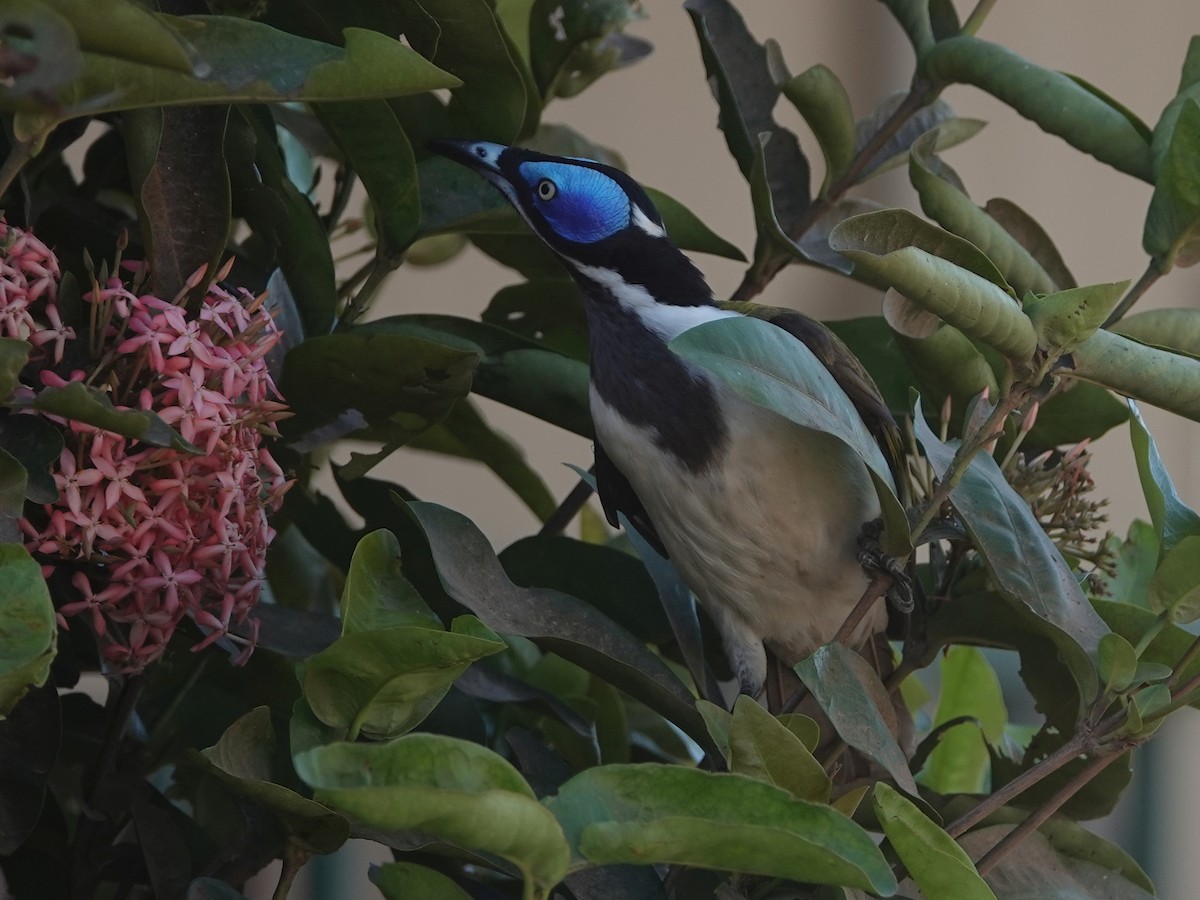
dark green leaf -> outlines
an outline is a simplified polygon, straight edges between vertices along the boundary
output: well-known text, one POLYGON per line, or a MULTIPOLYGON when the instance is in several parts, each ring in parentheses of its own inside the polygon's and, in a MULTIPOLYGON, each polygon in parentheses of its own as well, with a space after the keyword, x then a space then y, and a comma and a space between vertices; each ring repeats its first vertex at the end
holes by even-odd
MULTIPOLYGON (((999 387, 994 370, 979 347, 957 328, 944 325, 925 338, 915 338, 896 332, 895 341, 912 371, 921 395, 933 399, 952 397, 954 410, 962 411, 986 389, 994 397, 999 387)), ((885 311, 889 304, 885 298, 885 311)))
POLYGON ((884 782, 877 782, 874 788, 873 805, 889 841, 927 900, 996 900, 995 896, 976 871, 970 857, 950 836, 931 820, 913 803, 884 782))
POLYGON ((883 0, 884 4, 896 19, 908 36, 919 58, 935 43, 928 0, 883 0))
POLYGON ((707 733, 689 692, 679 679, 637 639, 595 609, 566 594, 542 588, 519 588, 508 579, 484 536, 466 517, 429 502, 407 504, 426 534, 441 581, 449 595, 472 610, 498 632, 529 637, 543 647, 600 676, 661 713, 703 745, 708 744, 707 733))
POLYGON ((685 251, 711 254, 723 258, 745 262, 745 256, 738 248, 715 233, 689 209, 677 200, 662 192, 644 185, 646 191, 663 219, 665 228, 672 241, 685 251))
POLYGON ((1200 102, 1190 98, 1180 109, 1165 150, 1156 165, 1154 182, 1155 188, 1147 214, 1143 237, 1143 247, 1153 258, 1161 271, 1166 271, 1174 265, 1188 266, 1200 261, 1200 102))
POLYGON ((86 52, 97 53, 194 74, 197 62, 194 50, 168 25, 156 14, 129 0, 49 0, 46 4, 66 18, 78 37, 79 45, 86 52))
MULTIPOLYGON (((1004 596, 1043 634, 1053 642, 1072 673, 1084 704, 1093 697, 1098 687, 1094 661, 1100 639, 1109 630, 1088 603, 1076 579, 1023 498, 1007 482, 994 459, 986 454, 976 454, 949 498, 1004 596)), ((913 417, 917 438, 937 473, 943 477, 951 464, 955 450, 937 439, 919 412, 913 417)))
POLYGON ((129 160, 130 174, 155 290, 162 298, 171 299, 187 291, 189 308, 196 310, 218 266, 231 226, 231 187, 223 150, 226 125, 231 112, 228 106, 154 107, 128 110, 122 118, 122 130, 129 160), (199 269, 206 269, 199 282, 189 289, 186 284, 199 269))
MULTIPOLYGON (((34 831, 43 812, 48 780, 58 758, 63 729, 58 692, 52 682, 30 690, 0 723, 0 851, 8 860, 34 831)), ((6 596, 9 582, 5 579, 6 596)))
POLYGON ((743 316, 700 325, 670 342, 670 349, 707 370, 742 398, 772 411, 805 428, 832 436, 868 465, 888 531, 885 552, 903 556, 910 546, 907 519, 896 495, 888 463, 848 397, 829 372, 807 347, 781 328, 755 318, 743 316))
POLYGON ((793 104, 812 130, 825 157, 826 171, 821 195, 843 174, 853 158, 856 144, 855 122, 849 99, 844 87, 834 72, 824 65, 818 64, 784 81, 780 88, 784 96, 793 104))
POLYGON ((957 36, 940 42, 921 57, 920 69, 937 84, 970 83, 995 96, 1046 131, 1061 137, 1073 146, 1122 171, 1147 181, 1151 181, 1151 156, 1149 143, 1123 113, 1064 74, 1038 66, 1001 46, 967 36, 957 36))
POLYGON ((600 2, 534 0, 529 15, 529 40, 532 71, 543 99, 575 96, 606 72, 635 62, 650 52, 652 45, 621 33, 626 25, 645 16, 639 5, 628 0, 604 0, 600 2))
POLYGON ((1136 405, 1130 402, 1130 435, 1143 493, 1158 540, 1158 550, 1160 562, 1180 543, 1188 537, 1200 535, 1200 516, 1182 501, 1159 453, 1156 445, 1136 405))
POLYGON ((684 767, 644 764, 606 766, 589 769, 569 780, 547 804, 560 821, 574 856, 592 863, 632 862, 682 864, 794 879, 805 882, 855 886, 886 896, 895 890, 895 878, 869 835, 853 822, 827 806, 794 799, 784 791, 741 775, 709 773, 684 767))
POLYGON ((904 754, 897 743, 895 716, 887 690, 867 661, 843 644, 826 644, 795 666, 795 670, 822 710, 829 718, 839 737, 852 747, 880 764, 906 793, 917 797, 918 791, 904 754))
POLYGON ((95 427, 156 446, 173 448, 190 452, 200 452, 153 412, 133 409, 119 409, 113 406, 108 394, 79 382, 72 382, 62 387, 43 388, 32 400, 22 401, 19 405, 29 407, 95 426, 95 427))
POLYGON ((577 285, 568 278, 542 278, 504 287, 494 297, 481 316, 483 321, 505 329, 571 358, 586 362, 588 355, 586 320, 577 285))
POLYGON ((766 52, 748 31, 742 18, 727 0, 687 0, 685 6, 696 30, 706 71, 720 107, 719 124, 731 153, 747 181, 751 181, 756 157, 762 155, 763 177, 768 188, 774 215, 785 232, 790 233, 809 208, 809 167, 795 136, 775 122, 771 113, 781 92, 770 73, 766 52), (763 135, 768 135, 770 140, 760 145, 763 135))
MULTIPOLYGON (((917 139, 936 128, 936 137, 933 142, 933 150, 943 150, 964 142, 979 132, 985 123, 979 120, 956 118, 952 109, 945 101, 936 100, 910 116, 888 140, 858 176, 859 182, 901 165, 908 160, 911 147, 917 139)), ((867 116, 856 122, 857 148, 860 152, 892 116, 906 97, 907 92, 898 92, 887 98, 867 116)))
POLYGON ((1042 403, 1034 426, 1027 439, 1027 447, 1049 447, 1078 443, 1086 439, 1095 439, 1129 419, 1128 405, 1100 386, 1081 381, 1071 382, 1042 403))
POLYGON ((736 699, 729 734, 729 768, 731 772, 749 776, 787 791, 793 798, 828 804, 833 787, 823 768, 802 741, 775 717, 743 693, 736 699))
POLYGON ((294 758, 299 775, 314 788, 316 797, 362 824, 389 832, 417 830, 455 845, 500 856, 514 864, 544 894, 566 874, 569 852, 558 822, 536 799, 528 784, 510 764, 492 751, 473 743, 439 735, 413 733, 384 744, 334 744, 309 750, 294 758))
POLYGON ((910 387, 916 384, 915 376, 896 342, 894 334, 881 316, 834 320, 824 323, 858 358, 879 388, 889 410, 898 420, 911 411, 910 387))
POLYGON ((0 337, 0 401, 6 400, 17 386, 19 373, 25 365, 32 350, 32 346, 29 342, 8 337, 0 337))
POLYGON ((1200 617, 1200 535, 1188 535, 1179 540, 1162 558, 1150 582, 1148 596, 1149 608, 1156 611, 1168 611, 1176 622, 1190 622, 1200 617))
POLYGON ((426 900, 470 900, 470 895, 447 876, 435 870, 413 863, 399 861, 371 867, 369 873, 370 880, 378 888, 386 900, 412 900, 417 897, 426 900))
POLYGON ((342 816, 280 784, 287 756, 281 752, 268 707, 257 707, 233 723, 222 735, 217 744, 192 757, 196 761, 206 764, 209 771, 237 794, 268 810, 288 834, 290 839, 308 852, 322 854, 331 853, 343 844, 349 836, 349 824, 342 816))
POLYGON ((207 877, 202 877, 193 880, 188 889, 186 900, 247 900, 244 895, 240 893, 225 883, 215 878, 207 877))
POLYGON ((7 716, 29 689, 46 683, 56 651, 57 631, 53 605, 39 566, 21 545, 5 543, 0 545, 0 582, 3 586, 4 603, 0 605, 0 716, 7 716))

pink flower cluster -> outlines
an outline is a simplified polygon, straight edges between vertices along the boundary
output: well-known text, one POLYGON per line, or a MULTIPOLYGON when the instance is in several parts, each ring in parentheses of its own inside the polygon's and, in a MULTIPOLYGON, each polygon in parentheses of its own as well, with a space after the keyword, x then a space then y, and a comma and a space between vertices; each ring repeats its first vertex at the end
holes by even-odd
MULTIPOLYGON (((50 389, 78 380, 107 391, 116 407, 153 411, 199 451, 156 447, 75 421, 47 415, 63 427, 65 443, 54 477, 61 497, 21 523, 30 551, 67 572, 79 598, 59 607, 60 621, 86 614, 110 666, 136 672, 160 656, 181 620, 189 617, 205 636, 193 650, 223 639, 243 646, 237 661, 247 659, 257 637, 257 621, 246 622, 247 638, 229 631, 246 620, 261 594, 266 550, 275 533, 267 521, 291 485, 263 442, 286 412, 264 361, 281 336, 259 297, 210 285, 197 318, 190 318, 181 305, 135 290, 141 266, 127 263, 123 268, 134 273, 133 286, 114 275, 83 297, 92 322, 90 371, 76 370, 64 376, 46 366, 37 376, 50 389)), ((27 338, 37 346, 55 343, 54 360, 62 358, 62 343, 75 337, 61 326, 50 286, 43 321, 32 318, 27 338)), ((0 300, 0 318, 14 301, 28 305, 28 294, 12 290, 0 300)))
POLYGON ((65 341, 75 338, 74 329, 63 326, 56 300, 58 283, 61 277, 58 262, 52 251, 37 237, 0 220, 0 336, 30 341, 35 347, 34 359, 45 358, 45 344, 54 343, 53 363, 61 362, 65 341))

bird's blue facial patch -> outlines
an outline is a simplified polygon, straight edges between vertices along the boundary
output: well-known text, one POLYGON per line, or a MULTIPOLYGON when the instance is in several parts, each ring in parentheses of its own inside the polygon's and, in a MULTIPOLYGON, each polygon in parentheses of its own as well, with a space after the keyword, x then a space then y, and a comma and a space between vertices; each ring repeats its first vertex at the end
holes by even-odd
POLYGON ((530 161, 519 165, 519 173, 532 192, 533 204, 557 234, 568 240, 579 243, 594 243, 619 232, 630 224, 631 204, 628 196, 619 184, 602 172, 587 167, 548 161, 530 161))

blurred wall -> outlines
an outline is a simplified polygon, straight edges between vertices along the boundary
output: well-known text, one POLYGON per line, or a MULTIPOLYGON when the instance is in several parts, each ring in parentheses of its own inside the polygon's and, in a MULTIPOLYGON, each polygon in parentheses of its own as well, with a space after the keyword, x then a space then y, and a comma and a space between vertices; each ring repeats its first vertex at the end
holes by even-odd
MULTIPOLYGON (((553 104, 545 120, 571 124, 595 141, 619 149, 635 177, 683 201, 715 230, 750 253, 754 241, 748 190, 716 129, 716 107, 708 91, 690 20, 676 2, 649 1, 648 19, 629 28, 656 45, 652 56, 628 70, 607 76, 578 98, 553 104)), ((954 87, 944 95, 960 115, 986 119, 990 124, 975 140, 945 153, 979 203, 1000 195, 1016 202, 1043 223, 1081 284, 1136 279, 1146 264, 1139 240, 1150 188, 1077 152, 972 87, 954 87)), ((1189 38, 1200 31, 1200 6, 1193 0, 1121 3, 1110 0, 1060 0, 1054 3, 998 3, 980 34, 1040 63, 1076 73, 1122 101, 1151 125, 1174 92, 1189 38)), ((739 4, 755 36, 776 38, 793 73, 821 61, 841 75, 859 116, 908 82, 914 58, 906 40, 881 3, 866 0, 748 0, 739 4)), ((1129 816, 1153 810, 1123 827, 1142 845, 1164 898, 1195 896, 1200 877, 1200 857, 1188 845, 1198 823, 1191 811, 1200 808, 1200 783, 1190 748, 1200 736, 1196 722, 1186 717, 1144 757, 1137 781, 1157 792, 1126 804, 1129 816)), ((535 520, 487 471, 467 464, 402 450, 377 473, 474 518, 499 548, 536 528, 535 520)), ((499 288, 521 278, 472 250, 448 266, 427 270, 408 269, 395 275, 375 313, 442 311, 476 317, 499 288)), ((829 318, 877 313, 878 293, 821 272, 794 266, 775 281, 762 300, 829 318)), ((485 414, 520 443, 560 497, 575 481, 563 463, 590 464, 588 443, 513 411, 485 402, 485 414)), ((1111 526, 1122 534, 1133 517, 1146 517, 1125 428, 1099 441, 1095 471, 1100 493, 1111 497, 1111 526)), ((1200 473, 1192 446, 1200 426, 1148 409, 1145 414, 1184 498, 1200 504, 1200 473)), ((1155 286, 1142 306, 1192 306, 1200 300, 1199 268, 1174 273, 1155 286)), ((874 199, 916 208, 902 168, 869 184, 874 199)), ((727 296, 740 280, 742 266, 709 257, 696 258, 719 296, 727 296)), ((797 132, 819 173, 820 155, 798 116, 783 102, 776 117, 797 132)), ((973 5, 959 1, 960 16, 973 5)))

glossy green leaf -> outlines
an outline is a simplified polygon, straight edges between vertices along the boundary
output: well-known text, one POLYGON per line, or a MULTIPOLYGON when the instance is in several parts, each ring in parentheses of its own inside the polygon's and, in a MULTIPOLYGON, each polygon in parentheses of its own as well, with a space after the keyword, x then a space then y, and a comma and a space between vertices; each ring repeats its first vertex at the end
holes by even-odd
POLYGON ((215 745, 192 757, 235 793, 256 805, 265 808, 279 823, 292 841, 308 852, 321 854, 332 853, 349 838, 349 824, 343 816, 279 783, 291 774, 282 770, 287 758, 279 747, 269 708, 260 706, 247 713, 228 727, 215 745))
POLYGON ((363 536, 358 542, 348 571, 340 605, 343 635, 382 630, 393 627, 410 626, 441 629, 441 622, 403 574, 400 563, 400 543, 390 531, 378 529, 363 536))
POLYGON ((302 683, 304 695, 318 719, 332 728, 347 729, 350 739, 362 734, 378 739, 395 737, 417 726, 443 698, 453 683, 473 661, 505 650, 506 644, 471 616, 462 616, 452 621, 450 632, 424 626, 393 626, 377 630, 344 634, 335 643, 306 662, 302 683))
POLYGON ((1127 316, 1112 325, 1111 330, 1139 342, 1196 358, 1200 358, 1200 309, 1186 308, 1148 310, 1127 316))
POLYGON ((989 662, 977 648, 965 646, 952 646, 942 658, 939 700, 933 723, 934 728, 960 717, 969 717, 973 722, 955 727, 945 732, 931 753, 920 778, 921 782, 942 794, 963 793, 984 793, 988 790, 989 756, 985 740, 992 745, 1000 743, 1007 720, 1007 714, 999 681, 989 662))
POLYGON ((749 776, 782 789, 797 799, 828 804, 832 789, 831 782, 820 764, 801 740, 774 716, 758 705, 752 698, 742 694, 736 700, 729 732, 729 768, 731 772, 749 776))
POLYGON ((410 862, 399 861, 370 867, 369 878, 386 900, 411 900, 416 897, 425 900, 470 900, 470 895, 449 877, 433 869, 410 862))
POLYGON ((557 504, 541 476, 529 465, 521 448, 502 434, 494 430, 482 416, 477 406, 468 399, 463 399, 454 405, 442 421, 419 436, 409 445, 413 448, 481 462, 493 471, 525 504, 542 522, 552 514, 557 504))
POLYGON ((1042 297, 1026 299, 1025 310, 1038 334, 1039 345, 1053 357, 1068 352, 1094 334, 1103 324, 1124 293, 1129 282, 1110 283, 1071 288, 1042 297))
MULTIPOLYGON (((987 874, 987 882, 997 900, 1023 900, 1032 896, 1053 897, 1057 900, 1150 900, 1154 895, 1147 890, 1115 873, 1107 866, 1089 859, 1086 855, 1073 856, 1058 851, 1040 831, 1028 836, 987 874)), ((970 832, 959 841, 963 848, 973 858, 980 858, 1015 826, 991 825, 970 832)))
POLYGON ((947 230, 969 241, 988 256, 1019 296, 1029 292, 1044 294, 1052 293, 1056 288, 1054 282, 1029 252, 983 209, 976 205, 966 194, 954 173, 934 154, 939 132, 936 128, 913 143, 909 157, 910 180, 918 193, 923 211, 947 230))
POLYGON ((921 57, 920 68, 924 74, 938 84, 965 83, 972 84, 1000 99, 1047 132, 1061 137, 1073 146, 1122 171, 1147 181, 1151 181, 1151 156, 1149 143, 1123 113, 1064 74, 1038 66, 1001 46, 968 36, 958 36, 941 41, 921 57))
POLYGON ((19 137, 24 140, 50 125, 85 112, 90 115, 142 107, 203 103, 303 101, 384 98, 455 86, 459 80, 423 59, 419 54, 384 34, 354 27, 344 30, 345 48, 301 38, 252 20, 225 16, 158 17, 196 51, 196 70, 209 72, 203 79, 174 69, 149 65, 99 53, 84 53, 83 72, 53 93, 54 106, 48 106, 40 99, 0 97, 0 102, 19 111, 16 128, 19 137))
POLYGON ((0 582, 3 586, 5 601, 0 607, 0 717, 7 716, 29 689, 46 683, 56 651, 57 635, 54 608, 39 565, 20 544, 0 543, 0 582))
POLYGON ((427 314, 391 317, 366 323, 355 330, 361 333, 390 333, 423 336, 428 340, 471 342, 462 346, 475 346, 481 358, 471 386, 475 392, 586 437, 592 437, 592 426, 587 399, 588 371, 586 364, 549 350, 504 329, 485 323, 450 316, 427 314))
POLYGON ((1191 622, 1200 617, 1200 535, 1192 534, 1184 537, 1165 553, 1150 582, 1148 596, 1149 608, 1158 611, 1169 610, 1174 620, 1180 622, 1191 622))
POLYGON ((33 346, 26 341, 8 337, 0 337, 0 400, 5 400, 10 396, 17 385, 20 372, 27 362, 33 346))
POLYGON ((1143 401, 1200 422, 1200 360, 1141 344, 1102 328, 1073 350, 1068 361, 1073 376, 1104 386, 1133 399, 1143 401))
POLYGON ((1098 645, 1098 673, 1105 691, 1125 691, 1133 682, 1138 665, 1136 651, 1130 643, 1118 634, 1112 633, 1103 636, 1098 645))
POLYGON ((1182 501, 1178 493, 1136 404, 1130 403, 1130 434, 1139 477, 1149 513, 1158 539, 1158 550, 1160 562, 1181 542, 1191 536, 1200 535, 1200 516, 1182 501))
POLYGON ((417 233, 420 215, 416 162, 409 140, 391 107, 384 100, 364 100, 351 102, 318 104, 313 107, 314 112, 362 183, 368 194, 380 243, 376 253, 383 258, 398 263, 398 254, 411 243, 417 233))
POLYGON ((1190 98, 1179 111, 1164 152, 1156 165, 1154 182, 1155 188, 1147 214, 1143 236, 1143 248, 1150 254, 1161 271, 1168 271, 1173 265, 1188 266, 1200 261, 1200 102, 1190 98))
POLYGON ((408 441, 444 417, 455 401, 467 394, 481 356, 472 345, 443 336, 441 340, 402 332, 360 327, 352 331, 310 338, 287 352, 280 388, 296 414, 284 430, 288 435, 305 436, 305 446, 316 446, 369 427, 388 443, 408 441))
POLYGON ((775 122, 772 112, 780 92, 771 75, 765 50, 748 31, 741 16, 727 0, 686 0, 685 9, 691 17, 700 43, 702 59, 720 109, 719 124, 729 149, 744 177, 750 182, 757 155, 762 155, 763 178, 768 190, 774 214, 784 231, 789 232, 802 218, 809 206, 809 167, 795 136, 775 122), (763 143, 763 135, 769 135, 769 141, 763 143))
MULTIPOLYGON (((878 152, 863 168, 856 181, 860 182, 904 164, 908 160, 910 149, 918 138, 936 128, 937 136, 933 144, 933 150, 943 150, 964 142, 979 132, 985 124, 982 120, 959 118, 955 116, 952 108, 945 101, 938 99, 913 113, 898 129, 892 132, 878 152)), ((900 91, 886 98, 870 113, 856 123, 856 150, 861 151, 892 116, 907 95, 907 91, 900 91)))
POLYGON ((823 64, 817 64, 797 75, 788 78, 780 87, 783 94, 794 106, 812 130, 825 158, 826 169, 822 194, 844 173, 854 156, 856 140, 854 116, 846 90, 834 72, 823 64))
POLYGON ((230 113, 228 106, 190 106, 181 108, 155 107, 128 110, 121 120, 134 194, 156 294, 169 300, 188 290, 188 307, 195 311, 221 261, 231 226, 231 188, 224 152, 224 137, 230 113), (200 269, 206 270, 200 282, 189 290, 186 283, 200 269), (186 208, 189 214, 180 216, 179 210, 186 208))
MULTIPOLYGON (((976 454, 949 498, 1002 593, 1025 619, 1054 643, 1072 673, 1083 702, 1088 702, 1098 689, 1095 661, 1099 641, 1108 630, 1085 598, 1077 580, 1023 498, 1007 482, 994 459, 986 454, 976 454)), ((951 465, 956 450, 938 440, 919 413, 913 417, 917 438, 938 475, 942 477, 951 465)))
POLYGON ((904 296, 968 334, 1016 361, 1024 362, 1032 356, 1036 346, 1036 334, 1024 313, 1003 287, 1004 279, 990 262, 972 246, 902 210, 887 210, 850 218, 834 229, 830 237, 831 246, 865 269, 880 276, 904 296))
POLYGON ((668 344, 672 350, 711 373, 742 398, 777 413, 803 428, 832 436, 867 465, 883 510, 887 533, 884 551, 894 555, 904 555, 910 546, 907 519, 897 498, 887 461, 846 394, 826 368, 805 345, 775 325, 747 316, 707 323, 687 331, 668 344))
POLYGON ((480 317, 483 321, 502 328, 559 353, 584 362, 588 359, 588 345, 585 315, 577 284, 568 278, 541 278, 500 288, 480 317))
POLYGON ((573 597, 548 589, 517 587, 508 578, 483 534, 464 516, 435 504, 410 502, 407 506, 426 534, 441 583, 449 595, 479 615, 491 627, 500 633, 527 636, 543 647, 600 676, 662 714, 703 745, 708 745, 707 732, 688 690, 668 667, 636 638, 601 613, 573 597))
POLYGON ((827 806, 794 799, 784 791, 740 775, 710 773, 682 767, 646 764, 605 766, 589 769, 570 779, 546 805, 560 821, 575 858, 594 863, 673 863, 794 879, 805 882, 859 887, 887 897, 896 888, 893 874, 869 835, 853 822, 827 806))
POLYGON ((88 424, 107 431, 156 446, 173 448, 190 452, 200 452, 153 412, 133 409, 119 409, 114 406, 106 393, 78 382, 72 382, 64 386, 44 388, 31 399, 15 404, 36 409, 88 424))
POLYGON ((628 65, 647 55, 652 49, 649 43, 623 33, 625 26, 645 16, 639 4, 624 0, 604 0, 600 2, 562 2, 558 0, 535 0, 529 13, 528 28, 532 71, 542 97, 547 101, 553 97, 573 97, 607 72, 628 65))
POLYGON ((976 871, 970 857, 953 839, 909 800, 884 782, 876 782, 873 794, 873 806, 888 839, 927 900, 995 900, 995 896, 976 871))
POLYGON ((513 864, 545 895, 567 872, 569 853, 560 824, 535 798, 532 790, 515 768, 495 753, 474 743, 440 735, 415 733, 381 744, 340 743, 309 750, 293 758, 300 777, 314 788, 316 798, 378 833, 415 830, 467 849, 500 856, 513 864))
POLYGON ((77 36, 80 48, 87 52, 98 53, 193 74, 196 66, 195 51, 155 14, 128 0, 42 0, 66 19, 77 36))
POLYGON ((866 660, 842 644, 826 644, 795 666, 795 670, 831 722, 839 737, 849 745, 880 764, 906 793, 917 797, 918 792, 906 758, 895 737, 896 724, 890 698, 878 675, 866 660))
POLYGON ((1035 219, 1013 202, 1003 198, 992 198, 985 203, 984 208, 988 215, 997 222, 1027 251, 1050 278, 1058 290, 1075 287, 1077 283, 1049 235, 1035 219))

